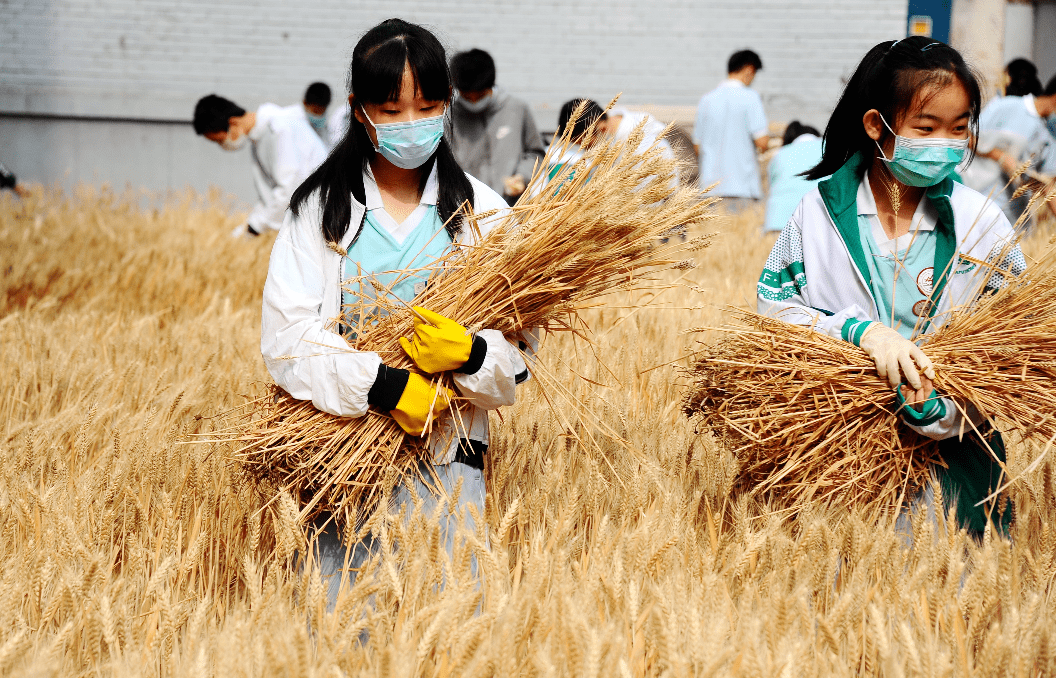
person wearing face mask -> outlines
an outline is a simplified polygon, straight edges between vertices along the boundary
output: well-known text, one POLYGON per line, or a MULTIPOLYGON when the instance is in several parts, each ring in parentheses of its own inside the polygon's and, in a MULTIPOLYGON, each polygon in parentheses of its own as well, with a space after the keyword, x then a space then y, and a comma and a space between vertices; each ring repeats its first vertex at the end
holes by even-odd
POLYGON ((511 96, 495 85, 496 75, 495 63, 488 53, 478 48, 454 55, 450 66, 458 93, 451 107, 452 149, 461 166, 471 175, 481 180, 513 204, 523 193, 536 165, 545 156, 545 149, 533 116, 527 103, 511 96))
MULTIPOLYGON (((472 245, 510 209, 500 195, 461 169, 449 146, 444 122, 451 99, 450 75, 442 45, 427 29, 395 18, 370 29, 355 46, 349 73, 351 119, 348 131, 329 156, 293 193, 290 212, 274 244, 263 294, 261 349, 265 365, 277 384, 295 398, 312 402, 318 409, 340 417, 391 416, 410 436, 422 436, 428 422, 433 424, 427 443, 432 458, 422 460, 422 479, 407 480, 391 490, 396 510, 403 503, 411 514, 414 493, 424 501, 426 516, 439 509, 448 550, 453 548, 458 519, 453 506, 441 506, 441 496, 458 496, 459 511, 471 504, 483 515, 486 490, 483 471, 489 439, 488 411, 516 402, 516 386, 530 377, 524 355, 535 344, 532 336, 510 343, 500 331, 484 328, 474 332, 428 309, 416 308, 416 328, 400 345, 421 371, 389 367, 392 357, 348 348, 356 328, 335 322, 345 305, 376 297, 378 288, 408 303, 425 287, 430 272, 421 270, 450 252, 456 244, 472 245), (467 203, 475 213, 497 210, 496 216, 471 228, 458 211, 467 203), (432 374, 451 371, 458 393, 438 392, 431 384, 432 374)), ((351 545, 341 535, 358 526, 338 525, 323 518, 317 524, 314 549, 327 589, 328 605, 332 610, 343 582, 349 582, 375 546, 371 540, 351 545)), ((359 317, 357 327, 373 319, 359 317)))
MULTIPOLYGON (((969 141, 978 124, 981 97, 978 82, 957 50, 929 38, 917 36, 878 44, 867 53, 849 81, 826 126, 822 160, 804 175, 822 181, 802 199, 767 259, 757 287, 759 313, 808 327, 861 348, 874 362, 878 375, 893 387, 887 405, 916 433, 936 440, 945 466, 933 466, 934 481, 942 485, 943 513, 955 504, 959 525, 978 538, 991 522, 1005 535, 1011 516, 992 501, 979 504, 1002 484, 1001 469, 989 450, 1004 462, 1004 447, 999 433, 991 431, 971 403, 956 403, 935 390, 936 368, 917 342, 942 326, 953 309, 969 307, 978 297, 1003 287, 1007 276, 1023 274, 1026 265, 1008 220, 994 202, 949 177, 969 153, 969 141)), ((898 522, 903 535, 911 540, 912 513, 924 510, 934 516, 931 488, 912 500, 898 522)))
POLYGON ((308 122, 328 150, 332 147, 334 142, 329 133, 328 125, 327 110, 331 102, 331 88, 324 82, 314 82, 306 89, 301 107, 308 122))
MULTIPOLYGON (((991 196, 999 203, 1010 221, 1016 222, 1027 208, 1031 196, 1029 192, 1016 196, 1019 182, 1010 182, 1010 178, 1016 174, 1020 166, 1027 163, 1031 171, 1050 176, 1056 174, 1056 139, 1047 125, 1047 119, 1056 117, 1056 82, 1050 82, 1050 87, 1043 90, 1034 65, 1024 59, 1015 59, 1006 69, 1008 81, 1005 95, 991 100, 980 115, 977 149, 978 159, 962 171, 965 184, 985 195, 991 196)), ((1056 211, 1056 205, 1050 202, 1048 208, 1056 211)))
POLYGON ((253 238, 268 230, 278 231, 281 226, 293 191, 326 157, 327 150, 308 122, 304 113, 267 103, 252 111, 247 111, 230 100, 212 94, 199 99, 194 110, 193 125, 195 132, 228 151, 237 151, 247 146, 251 149, 253 179, 259 200, 253 207, 245 223, 232 233, 234 237, 253 238))

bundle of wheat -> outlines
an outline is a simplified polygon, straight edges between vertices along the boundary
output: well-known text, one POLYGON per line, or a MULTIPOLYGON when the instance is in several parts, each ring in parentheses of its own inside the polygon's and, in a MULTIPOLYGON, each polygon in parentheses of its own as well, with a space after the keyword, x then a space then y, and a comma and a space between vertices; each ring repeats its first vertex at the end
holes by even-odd
MULTIPOLYGON (((640 128, 626 142, 600 146, 549 179, 541 166, 529 184, 525 197, 475 246, 456 246, 453 253, 431 266, 429 285, 413 302, 450 318, 471 329, 493 328, 515 341, 525 330, 581 331, 576 314, 615 290, 633 287, 659 268, 682 265, 683 252, 707 245, 707 237, 660 246, 659 239, 674 229, 691 227, 710 217, 712 200, 702 200, 699 191, 672 187, 676 163, 662 158, 656 145, 643 153, 635 152, 644 137, 640 128)), ((294 400, 276 386, 239 412, 240 422, 219 436, 240 443, 236 457, 279 486, 301 493, 304 518, 323 508, 337 512, 370 510, 385 489, 415 469, 439 433, 428 429, 425 438, 408 437, 387 413, 373 411, 360 419, 340 418, 317 410, 310 402, 294 400)), ((353 329, 349 350, 377 351, 389 366, 415 369, 397 342, 412 331, 412 313, 406 304, 387 295, 380 287, 377 295, 343 309, 342 321, 353 329)), ((552 145, 548 158, 564 156, 571 142, 568 138, 552 145)), ((449 373, 433 381, 436 387, 453 385, 449 373)), ((471 229, 488 215, 466 215, 471 229)), ((451 417, 458 419, 460 402, 454 401, 451 417)))
MULTIPOLYGON (((743 326, 731 328, 727 339, 702 351, 689 371, 693 383, 684 400, 684 413, 734 443, 741 464, 740 479, 745 488, 791 501, 835 501, 887 511, 926 481, 928 464, 938 461, 935 444, 902 424, 891 387, 878 376, 872 361, 861 349, 813 330, 742 311, 743 326)), ((1020 277, 1007 279, 1001 290, 978 301, 972 308, 953 311, 948 322, 921 346, 936 366, 935 388, 963 407, 969 402, 1000 429, 1012 429, 1043 445, 1056 436, 1056 340, 1056 253, 1051 248, 1020 277)))

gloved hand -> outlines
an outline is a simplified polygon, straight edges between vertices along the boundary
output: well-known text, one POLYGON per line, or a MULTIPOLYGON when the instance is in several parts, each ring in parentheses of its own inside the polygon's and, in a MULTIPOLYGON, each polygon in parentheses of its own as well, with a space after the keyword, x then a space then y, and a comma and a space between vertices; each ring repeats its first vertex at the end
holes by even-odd
POLYGON ((395 407, 389 412, 399 425, 410 435, 421 436, 427 422, 430 418, 435 421, 449 406, 453 393, 450 389, 442 388, 438 391, 427 379, 415 373, 410 373, 407 383, 395 407))
POLYGON ((879 322, 874 322, 864 333, 858 344, 874 361, 879 375, 887 380, 892 387, 897 388, 901 381, 900 368, 906 382, 915 390, 920 389, 922 385, 919 371, 930 379, 935 379, 935 371, 932 363, 918 346, 895 330, 885 326, 879 322))
POLYGON ((428 373, 440 372, 459 369, 469 360, 473 349, 474 337, 460 324, 443 316, 415 305, 414 310, 418 315, 414 319, 414 335, 412 340, 402 336, 398 341, 404 350, 420 369, 428 373))

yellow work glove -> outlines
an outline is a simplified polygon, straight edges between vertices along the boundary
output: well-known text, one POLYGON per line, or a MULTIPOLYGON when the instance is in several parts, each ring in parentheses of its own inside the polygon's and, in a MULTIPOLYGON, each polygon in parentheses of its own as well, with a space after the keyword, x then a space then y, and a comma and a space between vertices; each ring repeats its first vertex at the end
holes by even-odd
POLYGON ((400 337, 400 344, 407 354, 422 371, 429 373, 456 370, 466 364, 472 353, 474 338, 465 328, 456 322, 419 306, 415 306, 414 331, 413 338, 400 337))
POLYGON ((436 420, 448 407, 453 394, 452 390, 445 388, 437 389, 425 378, 415 373, 410 373, 406 386, 396 406, 390 413, 399 425, 409 434, 415 436, 421 436, 423 432, 428 419, 436 420))

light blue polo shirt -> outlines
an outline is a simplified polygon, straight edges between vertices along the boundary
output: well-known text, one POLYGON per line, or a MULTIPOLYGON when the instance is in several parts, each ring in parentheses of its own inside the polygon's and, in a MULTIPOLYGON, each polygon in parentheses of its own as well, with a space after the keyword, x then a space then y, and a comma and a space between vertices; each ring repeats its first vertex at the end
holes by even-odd
POLYGON ((822 139, 812 134, 802 134, 790 144, 781 148, 770 160, 768 169, 769 181, 769 193, 767 204, 764 231, 780 231, 785 227, 802 198, 822 180, 810 180, 798 175, 818 164, 822 157, 822 139))
POLYGON ((693 136, 693 142, 699 146, 700 186, 706 188, 716 182, 721 182, 712 192, 714 196, 761 199, 762 195, 759 166, 754 140, 767 134, 768 125, 759 94, 738 80, 727 79, 715 89, 703 96, 699 102, 693 136))

